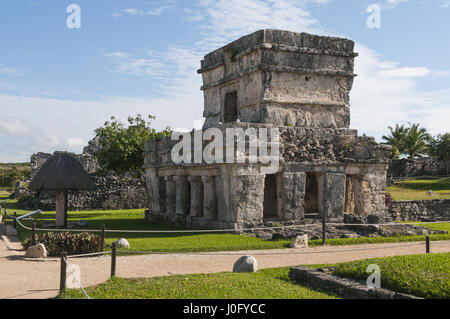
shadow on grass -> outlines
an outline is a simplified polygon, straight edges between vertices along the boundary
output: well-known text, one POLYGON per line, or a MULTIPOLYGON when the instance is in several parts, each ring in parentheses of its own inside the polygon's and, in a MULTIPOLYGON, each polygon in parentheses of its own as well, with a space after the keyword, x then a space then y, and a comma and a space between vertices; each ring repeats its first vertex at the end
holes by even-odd
POLYGON ((450 177, 444 178, 434 179, 430 177, 428 178, 420 178, 410 181, 395 182, 396 187, 407 189, 426 191, 430 190, 437 191, 447 190, 450 191, 450 177))

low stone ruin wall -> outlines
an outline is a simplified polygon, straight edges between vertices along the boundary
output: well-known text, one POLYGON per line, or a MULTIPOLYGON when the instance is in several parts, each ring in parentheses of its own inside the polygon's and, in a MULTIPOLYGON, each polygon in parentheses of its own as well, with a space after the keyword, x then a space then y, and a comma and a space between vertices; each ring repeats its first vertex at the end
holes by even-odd
POLYGON ((447 165, 449 164, 444 161, 440 161, 434 158, 429 158, 409 159, 403 158, 405 159, 395 159, 390 162, 387 175, 395 178, 404 177, 410 177, 424 175, 438 175, 447 174, 447 165))
POLYGON ((396 201, 389 207, 388 211, 394 221, 443 221, 450 220, 450 199, 435 199, 433 200, 414 200, 408 201, 404 200, 396 201))
MULTIPOLYGON (((121 178, 114 176, 92 176, 97 187, 94 191, 83 191, 69 192, 68 199, 68 209, 77 211, 84 210, 105 210, 128 209, 148 208, 148 201, 147 192, 145 187, 145 183, 135 179, 121 178)), ((42 192, 38 198, 31 196, 25 201, 19 201, 19 206, 25 209, 40 209, 46 211, 51 211, 55 210, 55 194, 52 192, 42 192)))
POLYGON ((366 282, 352 279, 344 278, 332 275, 332 269, 323 268, 319 269, 313 269, 303 266, 299 266, 290 268, 289 278, 296 283, 306 285, 320 291, 330 292, 345 298, 354 299, 424 299, 412 295, 395 292, 389 289, 377 288, 372 289, 368 287, 366 282))

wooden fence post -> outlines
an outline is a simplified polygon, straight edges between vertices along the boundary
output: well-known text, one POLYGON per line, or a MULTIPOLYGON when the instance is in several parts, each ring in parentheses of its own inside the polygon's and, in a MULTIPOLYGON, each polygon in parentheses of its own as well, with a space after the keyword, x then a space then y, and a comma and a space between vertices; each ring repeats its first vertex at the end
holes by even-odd
POLYGON ((63 291, 66 287, 66 262, 65 260, 67 256, 67 254, 66 252, 62 252, 61 255, 60 280, 60 291, 63 291))
POLYGON ((428 236, 426 236, 426 253, 429 254, 430 252, 430 237, 428 236))
POLYGON ((35 231, 36 226, 36 222, 33 222, 32 227, 32 232, 31 237, 32 245, 35 245, 36 244, 35 231))
POLYGON ((101 252, 104 252, 105 242, 105 224, 102 225, 101 240, 101 244, 100 242, 101 246, 101 252))
POLYGON ((116 242, 112 243, 112 247, 111 262, 111 278, 115 276, 116 274, 116 242))

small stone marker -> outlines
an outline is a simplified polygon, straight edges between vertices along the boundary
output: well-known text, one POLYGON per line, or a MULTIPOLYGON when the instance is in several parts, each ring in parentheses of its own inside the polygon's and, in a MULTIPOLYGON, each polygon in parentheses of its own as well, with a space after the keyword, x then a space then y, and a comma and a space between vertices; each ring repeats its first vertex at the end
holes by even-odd
POLYGON ((238 259, 234 265, 233 270, 233 272, 241 272, 239 273, 248 272, 257 272, 258 270, 258 264, 256 259, 252 256, 243 256, 238 259))
POLYGON ((308 235, 304 234, 306 235, 296 236, 294 240, 291 244, 290 247, 293 248, 307 248, 308 246, 308 235))
POLYGON ((121 238, 115 241, 115 242, 117 246, 117 248, 128 248, 126 249, 130 248, 130 245, 128 241, 124 238, 121 238))
POLYGON ((47 258, 47 252, 45 246, 42 244, 37 244, 37 245, 29 247, 26 252, 25 257, 30 258, 47 258))

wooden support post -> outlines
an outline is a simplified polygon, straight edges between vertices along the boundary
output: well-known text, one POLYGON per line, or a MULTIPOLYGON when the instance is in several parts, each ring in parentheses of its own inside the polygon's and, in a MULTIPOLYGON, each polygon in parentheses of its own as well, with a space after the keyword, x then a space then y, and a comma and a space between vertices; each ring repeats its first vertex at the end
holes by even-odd
POLYGON ((32 227, 32 232, 31 237, 32 245, 35 245, 36 243, 35 230, 36 226, 36 222, 33 222, 32 227))
POLYGON ((111 262, 111 278, 115 276, 116 274, 116 242, 112 243, 112 247, 111 262))
POLYGON ((426 253, 429 254, 430 252, 430 237, 428 236, 426 236, 426 253))
POLYGON ((102 226, 101 239, 101 243, 100 241, 101 246, 101 248, 100 246, 102 252, 104 252, 105 242, 105 224, 103 224, 102 226))
POLYGON ((60 291, 63 291, 65 288, 66 290, 66 265, 67 267, 65 260, 67 256, 67 254, 66 252, 62 252, 61 255, 60 275, 60 291))

